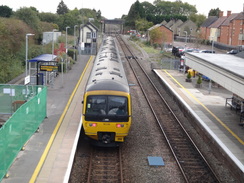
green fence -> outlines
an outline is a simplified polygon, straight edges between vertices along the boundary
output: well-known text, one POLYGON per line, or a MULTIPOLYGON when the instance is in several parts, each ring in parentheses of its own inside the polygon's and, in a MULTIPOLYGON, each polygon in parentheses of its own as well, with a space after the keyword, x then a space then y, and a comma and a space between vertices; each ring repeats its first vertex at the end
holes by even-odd
POLYGON ((17 155, 24 145, 37 129, 46 116, 46 110, 47 102, 46 104, 47 92, 47 88, 44 86, 32 86, 10 85, 0 85, 0 117, 1 121, 0 134, 0 182, 6 174, 9 168, 15 159, 17 155))

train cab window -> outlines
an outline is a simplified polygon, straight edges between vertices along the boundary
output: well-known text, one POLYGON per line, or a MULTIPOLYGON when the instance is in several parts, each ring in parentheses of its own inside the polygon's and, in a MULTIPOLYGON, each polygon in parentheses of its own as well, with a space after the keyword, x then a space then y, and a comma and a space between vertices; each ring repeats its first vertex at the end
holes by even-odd
POLYGON ((126 97, 116 96, 109 96, 108 99, 108 115, 127 115, 127 99, 126 97))
POLYGON ((86 115, 85 113, 86 120, 95 121, 111 121, 109 122, 116 121, 128 121, 128 104, 127 106, 128 101, 126 97, 122 96, 88 96, 87 100, 86 109, 86 115))
POLYGON ((89 96, 87 101, 86 110, 86 114, 95 114, 93 115, 102 114, 107 114, 105 113, 106 109, 106 97, 102 96, 89 96))

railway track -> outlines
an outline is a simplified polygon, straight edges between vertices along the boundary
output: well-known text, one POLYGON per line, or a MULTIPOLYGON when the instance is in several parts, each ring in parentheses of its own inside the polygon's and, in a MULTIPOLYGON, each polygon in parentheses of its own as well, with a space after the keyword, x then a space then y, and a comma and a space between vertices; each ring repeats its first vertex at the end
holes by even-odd
POLYGON ((159 91, 138 61, 136 56, 133 55, 130 48, 126 44, 121 37, 117 36, 118 41, 125 54, 126 59, 127 58, 130 65, 145 96, 159 126, 166 139, 174 157, 183 176, 186 182, 220 182, 218 178, 204 157, 198 149, 184 128, 181 124, 179 120, 169 106, 159 91))
POLYGON ((121 160, 121 148, 117 147, 118 148, 99 148, 93 147, 90 157, 88 173, 87 183, 93 183, 97 182, 102 183, 123 183, 122 158, 121 160))

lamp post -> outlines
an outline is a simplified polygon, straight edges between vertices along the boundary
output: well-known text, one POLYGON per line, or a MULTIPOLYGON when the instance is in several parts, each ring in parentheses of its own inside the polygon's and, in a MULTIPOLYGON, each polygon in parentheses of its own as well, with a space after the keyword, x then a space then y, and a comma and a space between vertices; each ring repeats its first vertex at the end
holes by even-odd
POLYGON ((52 59, 53 61, 54 49, 54 32, 58 31, 56 30, 58 29, 53 29, 52 34, 52 59))
POLYGON ((61 74, 62 78, 62 84, 61 88, 63 88, 63 58, 61 56, 61 72, 62 76, 61 74))
POLYGON ((185 44, 185 48, 186 50, 187 38, 187 31, 184 31, 185 35, 186 33, 185 44))
POLYGON ((85 53, 84 38, 84 24, 80 24, 80 34, 79 32, 80 36, 80 40, 78 41, 80 41, 79 46, 80 44, 80 54, 84 54, 85 53))
MULTIPOLYGON (((76 38, 75 33, 76 27, 79 25, 75 25, 74 28, 74 50, 75 50, 76 40, 75 42, 76 38)), ((75 61, 75 51, 73 53, 73 58, 75 61)))
POLYGON ((82 36, 83 37, 81 34, 81 31, 83 33, 81 30, 81 29, 83 25, 84 24, 80 24, 79 30, 79 34, 80 38, 79 37, 80 44, 83 40, 82 36))
POLYGON ((29 33, 27 34, 26 35, 26 77, 28 74, 27 68, 29 67, 27 67, 28 63, 27 65, 28 61, 28 36, 33 36, 36 34, 29 33))
POLYGON ((65 58, 66 62, 66 73, 67 71, 67 29, 71 28, 68 26, 66 28, 66 42, 65 46, 66 50, 66 60, 65 58))
POLYGON ((212 37, 212 53, 213 53, 214 41, 214 37, 212 37))
MULTIPOLYGON (((184 31, 185 35, 186 33, 185 44, 185 51, 186 53, 186 49, 187 39, 187 31, 184 31)), ((186 70, 185 59, 184 57, 184 63, 183 72, 185 73, 186 70)))

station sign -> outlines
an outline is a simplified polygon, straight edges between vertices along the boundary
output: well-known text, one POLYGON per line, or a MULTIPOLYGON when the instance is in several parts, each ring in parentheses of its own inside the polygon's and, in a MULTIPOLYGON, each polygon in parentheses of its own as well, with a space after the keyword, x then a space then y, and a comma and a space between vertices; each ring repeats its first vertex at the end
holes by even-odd
POLYGON ((57 72, 58 70, 58 66, 56 65, 40 65, 40 71, 46 71, 50 72, 54 71, 57 72))

